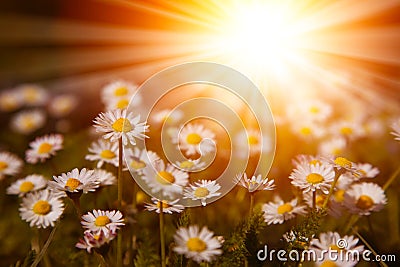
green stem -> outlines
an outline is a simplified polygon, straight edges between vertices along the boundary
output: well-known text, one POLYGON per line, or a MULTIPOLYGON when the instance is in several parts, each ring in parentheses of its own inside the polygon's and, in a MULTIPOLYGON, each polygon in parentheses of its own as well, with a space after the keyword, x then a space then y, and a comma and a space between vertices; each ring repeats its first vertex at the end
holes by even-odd
POLYGON ((383 186, 384 187, 382 187, 384 191, 390 186, 397 177, 399 175, 400 171, 400 165, 396 170, 390 177, 387 181, 383 186))
MULTIPOLYGON (((373 254, 376 257, 378 255, 374 249, 372 247, 358 232, 358 231, 355 230, 353 231, 356 236, 357 234, 357 236, 365 245, 373 254)), ((381 261, 379 261, 379 265, 381 265, 383 267, 388 267, 388 266, 385 262, 381 261)))
POLYGON ((108 267, 108 265, 103 256, 99 253, 95 251, 95 253, 98 258, 100 263, 99 266, 108 267))
POLYGON ((345 234, 349 232, 353 225, 358 221, 359 217, 358 215, 354 214, 350 217, 350 218, 347 225, 344 229, 344 232, 345 234))
POLYGON ((165 245, 164 226, 164 221, 163 204, 161 200, 160 201, 159 203, 160 207, 159 219, 160 227, 160 236, 161 254, 161 265, 162 267, 166 267, 165 250, 165 245))
POLYGON ((338 180, 343 172, 341 171, 335 171, 335 174, 334 181, 333 181, 327 197, 325 199, 322 206, 322 209, 326 209, 330 199, 333 193, 338 180))
MULTIPOLYGON (((119 158, 117 182, 117 196, 118 208, 121 212, 122 208, 122 191, 123 187, 122 178, 123 158, 123 148, 122 137, 118 139, 119 149, 119 158)), ((120 230, 117 237, 117 267, 122 267, 122 235, 120 230)))
POLYGON ((47 251, 47 250, 53 239, 55 234, 55 232, 60 222, 59 220, 55 225, 50 233, 48 238, 46 242, 40 252, 31 266, 32 267, 36 267, 40 262, 44 256, 47 251))
POLYGON ((313 191, 312 194, 312 209, 315 210, 316 208, 316 191, 313 191))
POLYGON ((254 206, 254 193, 252 193, 254 192, 250 193, 250 202, 249 215, 249 219, 252 215, 254 206))

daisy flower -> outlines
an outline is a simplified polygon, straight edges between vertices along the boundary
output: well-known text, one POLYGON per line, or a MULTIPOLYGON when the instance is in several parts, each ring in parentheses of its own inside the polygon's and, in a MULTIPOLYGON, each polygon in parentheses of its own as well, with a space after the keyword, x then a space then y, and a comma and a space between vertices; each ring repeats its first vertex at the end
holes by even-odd
POLYGON ((162 204, 163 212, 164 213, 172 214, 173 212, 180 213, 184 210, 184 206, 177 204, 176 203, 180 200, 178 199, 177 199, 173 201, 168 201, 164 200, 160 201, 160 200, 156 198, 153 198, 151 199, 153 203, 146 203, 145 205, 145 209, 149 211, 155 211, 156 213, 160 213, 160 207, 162 204))
POLYGON ((194 172, 203 170, 207 163, 199 161, 202 160, 199 158, 194 160, 193 159, 189 159, 182 161, 177 161, 175 164, 183 171, 190 172, 194 172))
POLYGON ((213 232, 208 230, 207 227, 203 227, 200 232, 198 225, 186 227, 180 227, 175 234, 174 238, 176 245, 173 249, 176 253, 183 255, 187 258, 191 259, 199 263, 204 262, 202 261, 210 262, 218 255, 222 254, 221 245, 217 238, 213 236, 214 234, 213 232))
POLYGON ((165 167, 165 163, 161 160, 157 160, 159 161, 154 162, 154 167, 151 165, 146 166, 143 170, 143 174, 142 178, 148 185, 153 193, 157 193, 161 191, 162 195, 168 197, 173 198, 175 194, 182 194, 183 188, 188 182, 189 175, 185 172, 181 171, 177 169, 172 165, 168 164, 165 167))
POLYGON ((296 197, 289 202, 285 202, 278 198, 273 202, 269 202, 263 205, 262 209, 264 213, 264 220, 268 225, 273 224, 281 224, 285 221, 292 219, 297 215, 306 215, 306 206, 302 205, 298 205, 296 197))
POLYGON ((105 244, 107 244, 114 239, 117 235, 116 231, 110 231, 106 232, 106 233, 102 231, 98 234, 93 232, 89 230, 84 231, 84 235, 83 239, 80 239, 78 243, 75 246, 76 248, 88 250, 86 251, 90 254, 92 249, 99 248, 105 244))
POLYGON ((120 109, 122 110, 128 108, 130 101, 131 97, 121 97, 119 98, 113 98, 109 100, 107 101, 109 102, 105 103, 106 105, 106 110, 111 110, 120 109))
POLYGON ((124 219, 122 213, 119 211, 114 210, 110 211, 97 210, 93 210, 93 212, 89 212, 83 216, 82 214, 82 219, 81 223, 83 227, 91 231, 95 234, 99 234, 102 232, 107 235, 109 231, 114 232, 124 225, 124 219))
POLYGON ((5 151, 1 152, 0 153, 0 180, 2 180, 6 175, 11 176, 12 176, 18 173, 21 169, 23 165, 23 161, 20 158, 13 154, 9 152, 5 151))
POLYGON ((91 154, 86 155, 84 159, 92 161, 97 161, 97 168, 101 168, 102 167, 104 163, 108 163, 118 167, 118 143, 113 142, 113 143, 103 139, 99 139, 99 140, 92 142, 88 150, 91 154))
MULTIPOLYGON (((235 142, 238 148, 238 151, 249 151, 250 155, 251 156, 257 154, 261 152, 267 152, 271 150, 272 146, 269 136, 263 136, 261 132, 259 130, 253 129, 248 129, 242 131, 237 134, 235 138, 235 142)), ((245 153, 241 153, 238 155, 242 157, 242 158, 246 156, 245 153)))
POLYGON ((325 160, 323 161, 329 164, 337 171, 343 173, 348 172, 352 174, 357 177, 359 177, 361 176, 361 172, 355 167, 355 163, 354 163, 346 158, 338 156, 339 157, 324 157, 321 159, 325 160))
POLYGON ((245 188, 251 193, 258 190, 274 190, 275 188, 274 180, 268 180, 268 178, 264 179, 262 178, 261 174, 257 175, 258 176, 253 175, 250 180, 249 178, 248 178, 246 173, 242 174, 244 175, 239 174, 236 176, 234 182, 245 188))
POLYGON ((47 91, 42 87, 38 85, 32 84, 25 84, 18 86, 15 90, 19 92, 19 93, 23 99, 24 104, 28 106, 42 106, 46 104, 49 98, 49 95, 47 91))
MULTIPOLYGON (((137 90, 137 86, 129 82, 121 80, 120 80, 109 83, 102 90, 101 97, 103 102, 106 106, 110 104, 110 103, 119 99, 130 99, 136 91, 137 90)), ((135 102, 131 104, 135 106, 140 105, 141 101, 141 97, 137 95, 135 95, 134 100, 135 102)))
POLYGON ((321 142, 318 147, 318 153, 321 155, 331 155, 338 156, 342 154, 343 154, 347 145, 346 140, 342 137, 336 137, 330 140, 321 142))
POLYGON ((125 150, 124 149, 124 154, 126 162, 127 165, 129 169, 139 174, 142 174, 143 169, 147 166, 151 166, 154 162, 161 160, 159 156, 154 152, 149 150, 143 149, 142 150, 137 147, 132 147, 134 148, 129 148, 125 150))
POLYGON ((54 181, 49 181, 48 185, 50 189, 56 192, 76 193, 79 192, 87 193, 90 191, 94 191, 99 186, 99 182, 97 178, 94 174, 94 170, 88 170, 84 168, 79 171, 77 167, 71 171, 66 173, 63 173, 59 176, 53 176, 54 181))
POLYGON ((114 142, 121 138, 124 145, 128 145, 128 141, 133 145, 137 144, 135 138, 142 139, 146 138, 145 132, 149 129, 145 122, 140 122, 140 115, 134 117, 133 113, 129 113, 125 110, 116 109, 118 110, 109 111, 104 113, 100 113, 94 120, 96 131, 105 133, 103 137, 105 139, 110 139, 111 142, 114 142))
POLYGON ((354 166, 358 171, 359 177, 356 175, 357 177, 355 178, 373 178, 377 176, 380 172, 378 168, 375 167, 368 163, 355 163, 354 166))
POLYGON ((10 185, 11 186, 7 188, 7 194, 15 195, 19 195, 20 197, 28 193, 42 189, 46 187, 47 185, 47 179, 42 176, 43 175, 31 174, 33 175, 29 175, 22 179, 17 180, 17 181, 10 185))
POLYGON ((43 127, 46 121, 46 117, 45 113, 41 110, 36 109, 38 110, 27 110, 21 111, 14 115, 11 120, 11 128, 16 132, 27 135, 32 133, 42 127, 43 127))
POLYGON ((369 215, 373 212, 377 212, 381 210, 387 202, 387 199, 382 188, 374 183, 364 183, 359 184, 355 184, 346 191, 344 195, 344 205, 351 213, 361 215, 369 215))
POLYGON ((106 171, 102 169, 95 169, 93 174, 96 178, 96 179, 100 184, 98 185, 103 186, 113 185, 117 183, 117 179, 113 173, 106 171))
POLYGON ((18 91, 12 90, 5 90, 0 93, 0 111, 9 112, 15 111, 21 107, 23 103, 23 100, 21 96, 18 91))
POLYGON ((320 156, 316 156, 310 155, 300 154, 302 155, 297 155, 292 161, 292 163, 295 167, 305 165, 322 165, 323 163, 320 156))
POLYGON ((329 165, 325 164, 319 164, 315 165, 311 164, 304 164, 302 165, 298 165, 292 172, 289 177, 292 181, 291 182, 294 186, 298 187, 304 190, 304 192, 320 190, 324 193, 328 195, 330 186, 334 179, 335 175, 333 168, 329 165))
POLYGON ((48 110, 49 108, 49 114, 54 117, 59 118, 64 117, 71 113, 78 104, 78 100, 79 101, 77 97, 73 95, 63 94, 64 95, 59 95, 53 98, 49 103, 48 110))
POLYGON ((163 123, 168 124, 174 124, 178 122, 182 119, 183 115, 183 112, 179 110, 176 110, 164 109, 154 113, 150 118, 154 123, 162 125, 163 123))
POLYGON ((217 192, 221 187, 216 181, 206 180, 201 180, 197 182, 196 181, 193 185, 189 185, 188 189, 187 187, 186 189, 185 187, 184 198, 189 198, 193 200, 200 200, 202 205, 206 207, 206 201, 207 199, 221 195, 221 193, 217 192))
POLYGON ((322 101, 316 100, 309 100, 307 101, 303 101, 299 102, 302 104, 293 105, 295 106, 290 105, 288 111, 287 110, 288 116, 288 117, 293 118, 299 118, 299 116, 305 119, 306 120, 313 121, 317 121, 319 122, 324 121, 329 118, 329 117, 332 113, 332 107, 328 104, 322 101))
POLYGON ((188 155, 192 155, 204 153, 205 154, 212 152, 214 149, 215 138, 215 134, 211 130, 207 129, 201 124, 188 124, 183 127, 178 135, 178 138, 173 138, 173 143, 179 143, 179 147, 188 155), (213 141, 211 142, 201 142, 206 139, 213 141), (200 149, 200 143, 201 145, 201 152, 200 149))
POLYGON ((312 140, 317 138, 321 138, 325 133, 324 129, 314 122, 310 121, 296 121, 292 124, 291 128, 292 132, 304 140, 312 140))
POLYGON ((30 227, 35 226, 39 228, 46 228, 49 226, 54 226, 54 222, 62 215, 64 208, 63 203, 59 197, 48 190, 40 190, 42 191, 33 192, 26 195, 22 200, 21 206, 19 210, 21 218, 26 221, 30 223, 30 227))
POLYGON ((351 121, 347 121, 343 120, 345 121, 340 121, 332 125, 331 129, 330 129, 333 136, 340 136, 345 138, 348 140, 354 140, 361 137, 365 136, 365 132, 363 127, 361 123, 357 121, 353 120, 351 121))
POLYGON ((333 259, 328 259, 329 254, 325 252, 330 251, 336 251, 337 260, 332 262, 334 265, 333 266, 355 266, 358 262, 356 257, 346 257, 346 251, 357 251, 360 255, 364 249, 364 245, 357 245, 359 239, 351 235, 349 236, 346 235, 342 237, 336 232, 327 232, 320 234, 318 239, 311 240, 309 249, 315 251, 318 259, 324 259, 317 263, 318 267, 319 266, 332 266, 327 263, 324 265, 321 263, 333 259))
POLYGON ((43 162, 53 156, 57 154, 55 153, 63 148, 63 143, 64 137, 60 134, 52 134, 38 137, 33 141, 29 144, 30 149, 26 151, 26 161, 29 163, 35 164, 40 161, 43 162))
MULTIPOLYGON (((344 190, 340 191, 338 189, 330 199, 327 205, 328 210, 328 214, 336 218, 340 217, 342 213, 343 209, 341 202, 338 201, 343 201, 343 197, 342 193, 344 193, 344 190), (337 196, 337 201, 333 201, 336 200, 336 199, 337 196)), ((321 209, 327 197, 327 195, 321 192, 317 192, 316 195, 316 201, 315 206, 317 210, 321 209)), ((313 208, 313 195, 312 191, 309 191, 305 193, 304 192, 303 197, 304 201, 307 205, 309 208, 313 208)))
POLYGON ((394 134, 394 139, 398 141, 400 141, 400 120, 395 121, 397 122, 392 123, 391 127, 393 131, 389 133, 391 133, 393 136, 394 134))

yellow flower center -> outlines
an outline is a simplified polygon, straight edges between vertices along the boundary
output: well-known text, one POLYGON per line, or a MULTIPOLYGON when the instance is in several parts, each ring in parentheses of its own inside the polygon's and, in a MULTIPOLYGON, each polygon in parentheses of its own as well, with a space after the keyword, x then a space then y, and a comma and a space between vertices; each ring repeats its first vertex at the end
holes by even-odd
POLYGON ((124 118, 118 118, 112 125, 112 127, 115 131, 120 132, 128 132, 132 130, 133 128, 129 120, 124 118))
POLYGON ((117 108, 120 109, 124 109, 128 106, 129 102, 129 100, 127 99, 122 99, 118 101, 116 105, 117 108))
POLYGON ((102 215, 103 216, 98 216, 95 220, 95 222, 94 222, 96 226, 102 227, 110 223, 111 221, 108 216, 102 215))
POLYGON ((77 179, 73 178, 69 178, 66 183, 65 186, 65 188, 70 190, 73 191, 82 183, 77 179))
POLYGON ((307 127, 303 127, 300 129, 300 133, 304 135, 311 135, 312 133, 312 132, 311 128, 307 127))
POLYGON ((199 134, 195 133, 191 133, 187 135, 186 140, 188 144, 194 145, 198 144, 202 141, 202 137, 199 134))
POLYGON ((314 114, 318 114, 320 111, 321 110, 317 107, 314 106, 310 107, 309 112, 310 110, 310 113, 314 114))
POLYGON ((327 260, 323 262, 320 266, 321 267, 339 267, 336 263, 330 260, 327 260))
POLYGON ((138 160, 133 159, 130 165, 130 166, 136 170, 141 169, 145 167, 146 167, 146 163, 144 161, 138 160))
POLYGON ((204 241, 197 237, 192 237, 191 239, 190 237, 186 243, 186 245, 189 251, 201 252, 205 250, 207 248, 207 244, 204 241))
POLYGON ((40 200, 36 202, 33 207, 33 212, 36 214, 40 215, 44 215, 48 214, 51 210, 51 206, 47 201, 43 200, 40 200))
POLYGON ((198 198, 202 198, 207 196, 210 193, 208 189, 204 187, 201 187, 197 188, 194 192, 194 196, 198 198))
POLYGON ((343 203, 344 199, 345 190, 341 189, 339 190, 338 190, 334 193, 334 197, 336 201, 337 202, 341 203, 342 201, 343 203))
POLYGON ((162 203, 162 207, 165 208, 167 208, 171 206, 165 201, 158 201, 156 205, 157 205, 158 208, 160 208, 161 204, 159 203, 162 203))
POLYGON ((51 144, 45 142, 41 144, 38 149, 38 153, 41 154, 49 153, 53 147, 51 144))
POLYGON ((317 196, 316 197, 316 205, 320 207, 322 207, 326 197, 323 195, 319 195, 317 196))
POLYGON ((293 206, 289 203, 285 203, 281 205, 280 205, 277 210, 278 214, 284 214, 292 211, 293 210, 293 206))
POLYGON ((347 159, 343 157, 337 157, 334 161, 334 163, 344 168, 351 168, 352 166, 352 162, 347 159))
POLYGON ((353 129, 349 127, 343 127, 340 129, 340 133, 344 135, 351 135, 353 133, 353 129))
POLYGON ((29 181, 26 181, 22 183, 21 184, 19 188, 20 192, 26 193, 30 191, 34 188, 34 184, 33 183, 29 181))
POLYGON ((128 94, 128 89, 125 87, 120 87, 116 89, 115 88, 114 95, 117 96, 123 96, 128 94))
POLYGON ((251 145, 257 145, 259 142, 259 140, 257 136, 250 135, 249 137, 248 135, 248 144, 251 145))
POLYGON ((324 180, 323 176, 317 173, 309 173, 311 174, 307 175, 306 180, 308 183, 313 184, 313 185, 318 184, 324 181, 324 180))
POLYGON ((8 167, 8 163, 3 161, 0 161, 0 171, 4 170, 8 167))
POLYGON ((167 185, 171 184, 175 182, 175 177, 169 172, 165 171, 161 171, 157 173, 156 179, 160 184, 167 185))
POLYGON ((24 90, 24 95, 25 99, 32 103, 32 102, 36 101, 39 95, 37 90, 34 88, 28 88, 24 90))
POLYGON ((191 161, 184 161, 180 163, 180 168, 185 169, 189 169, 193 167, 194 165, 195 164, 191 161))
POLYGON ((25 116, 22 120, 22 124, 25 128, 29 130, 30 129, 34 128, 35 124, 32 118, 28 116, 26 118, 25 116))
POLYGON ((315 166, 318 164, 320 165, 323 163, 321 161, 317 159, 312 159, 314 160, 309 161, 309 164, 315 166))
POLYGON ((103 150, 102 152, 101 150, 100 156, 103 158, 108 159, 112 159, 116 157, 116 154, 110 150, 103 150))
POLYGON ((374 205, 374 202, 371 197, 370 197, 366 195, 361 195, 358 199, 356 204, 356 208, 357 207, 363 210, 366 210, 370 208, 374 205))
POLYGON ((336 251, 340 251, 344 249, 345 248, 341 248, 335 244, 333 244, 329 246, 330 249, 336 251))

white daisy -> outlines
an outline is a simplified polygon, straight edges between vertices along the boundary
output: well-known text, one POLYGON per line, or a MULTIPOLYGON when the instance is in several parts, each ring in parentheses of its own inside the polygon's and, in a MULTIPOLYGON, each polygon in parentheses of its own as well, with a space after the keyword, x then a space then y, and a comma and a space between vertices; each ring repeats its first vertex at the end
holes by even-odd
POLYGON ((292 219, 297 215, 306 215, 306 206, 302 205, 298 205, 296 197, 289 202, 285 202, 279 198, 272 202, 268 202, 262 206, 262 210, 264 213, 264 220, 268 225, 273 224, 282 224, 284 221, 292 219))
POLYGON ((292 163, 295 167, 303 165, 322 165, 323 163, 320 156, 315 156, 311 155, 299 154, 301 155, 297 155, 292 161, 292 163))
POLYGON ((43 162, 53 156, 57 154, 55 153, 63 148, 63 143, 64 137, 60 134, 52 134, 38 137, 28 145, 31 147, 26 152, 26 161, 29 163, 35 164, 40 161, 43 162))
POLYGON ((332 107, 328 104, 322 101, 316 100, 309 100, 305 101, 300 101, 299 104, 293 105, 289 105, 287 112, 288 117, 293 119, 301 117, 305 120, 312 121, 317 121, 319 122, 324 121, 329 118, 332 113, 332 107))
POLYGON ((0 153, 0 180, 2 180, 6 175, 11 176, 16 175, 21 169, 23 165, 23 161, 20 158, 13 154, 9 152, 5 151, 1 152, 0 153))
POLYGON ((143 149, 142 150, 137 147, 132 147, 134 148, 129 148, 125 150, 124 151, 125 162, 129 169, 134 171, 139 174, 142 174, 143 169, 147 166, 151 166, 154 162, 161 160, 159 156, 154 152, 149 150, 143 149))
POLYGON ((177 167, 183 171, 190 172, 194 172, 203 170, 207 163, 199 161, 202 160, 199 158, 194 160, 193 159, 189 159, 182 161, 178 161, 175 163, 177 167))
POLYGON ((299 120, 292 123, 291 128, 292 132, 304 140, 308 140, 308 141, 323 137, 325 134, 324 128, 323 128, 316 123, 311 121, 305 121, 299 120))
POLYGON ((199 181, 193 183, 195 184, 190 184, 189 187, 185 188, 184 193, 184 198, 189 198, 193 200, 200 200, 201 204, 205 207, 207 203, 207 199, 221 195, 221 193, 217 192, 221 187, 216 181, 206 180, 201 180, 199 181))
POLYGON ((331 184, 335 177, 335 173, 333 169, 330 165, 326 164, 315 164, 317 165, 309 164, 298 165, 292 172, 289 177, 292 181, 291 182, 294 186, 298 187, 303 190, 304 193, 311 191, 321 190, 323 193, 328 194, 331 184))
POLYGON ((392 123, 391 127, 393 131, 389 133, 391 133, 393 136, 394 134, 394 139, 398 141, 400 141, 400 119, 398 119, 398 120, 392 123))
POLYGON ((49 108, 49 114, 54 117, 59 118, 64 117, 70 114, 78 104, 79 99, 75 96, 74 95, 62 94, 64 95, 59 95, 53 98, 49 103, 48 110, 49 108))
POLYGON ((86 230, 84 233, 84 238, 79 240, 79 241, 75 246, 76 248, 88 250, 86 251, 90 254, 92 249, 99 248, 105 244, 107 244, 114 239, 117 235, 116 231, 110 231, 106 232, 106 233, 102 231, 99 233, 94 233, 90 230, 86 230))
POLYGON ((157 193, 161 191, 162 195, 167 197, 174 198, 174 194, 182 194, 183 188, 188 182, 189 175, 185 172, 178 170, 174 166, 169 164, 166 167, 165 164, 162 160, 159 160, 155 162, 151 165, 146 166, 143 170, 143 175, 142 177, 151 189, 152 193, 157 193))
POLYGON ((347 139, 348 140, 354 140, 362 137, 365 136, 365 131, 361 123, 355 120, 347 121, 348 120, 343 120, 333 124, 330 130, 332 135, 334 136, 343 137, 347 139))
POLYGON ((10 123, 11 123, 11 128, 16 132, 27 135, 30 134, 44 126, 44 125, 46 121, 46 117, 45 113, 41 110, 35 109, 37 110, 24 110, 19 112, 13 116, 10 123))
POLYGON ((215 234, 207 229, 207 227, 203 227, 199 233, 199 226, 195 225, 187 228, 183 227, 180 227, 175 234, 174 238, 176 245, 173 249, 177 254, 183 254, 187 258, 191 259, 199 263, 204 262, 202 261, 210 262, 218 255, 222 254, 221 245, 217 238, 213 236, 215 234))
MULTIPOLYGON (((242 151, 249 151, 250 156, 257 154, 261 152, 267 152, 271 150, 272 146, 271 142, 270 137, 266 135, 262 135, 260 131, 256 129, 248 129, 242 131, 237 134, 235 138, 235 142, 238 148, 237 151, 241 152, 242 151)), ((238 156, 245 157, 245 153, 239 153, 238 156)))
MULTIPOLYGON (((343 191, 336 190, 334 194, 330 199, 328 202, 327 206, 328 210, 328 214, 336 218, 340 217, 342 213, 343 209, 342 205, 339 201, 343 201, 343 197, 342 193, 344 193, 344 189, 343 191), (337 202, 333 200, 337 198, 337 202)), ((322 208, 325 201, 327 197, 327 195, 321 192, 316 192, 315 204, 315 208, 318 210, 322 208)), ((307 205, 309 208, 313 208, 313 195, 312 191, 309 191, 305 193, 304 192, 303 197, 304 201, 307 205)))
POLYGON ((46 228, 49 226, 54 226, 54 222, 62 215, 64 208, 63 203, 59 197, 48 190, 39 191, 27 194, 22 200, 21 206, 19 209, 21 218, 26 221, 30 223, 30 227, 35 226, 39 228, 46 228))
POLYGON ((262 178, 261 174, 257 175, 258 176, 253 175, 250 180, 249 178, 248 178, 246 173, 242 174, 244 175, 239 174, 236 176, 234 182, 245 188, 251 193, 258 190, 274 190, 275 188, 274 180, 270 180, 267 178, 262 178))
POLYGON ((86 155, 84 159, 92 161, 97 161, 97 168, 101 168, 102 167, 104 163, 108 163, 118 167, 118 143, 112 142, 107 141, 109 140, 99 139, 99 140, 92 142, 88 150, 91 154, 86 155))
POLYGON ((357 165, 351 161, 344 157, 339 156, 337 157, 322 157, 321 159, 325 162, 329 164, 337 171, 342 173, 349 172, 355 176, 358 177, 362 176, 360 170, 355 167, 357 165))
POLYGON ((18 86, 15 90, 19 92, 19 93, 23 99, 24 104, 28 106, 42 106, 46 104, 49 98, 49 95, 46 89, 38 85, 32 84, 23 84, 18 86))
POLYGON ((120 109, 122 110, 128 108, 131 98, 132 97, 122 97, 118 98, 111 98, 106 104, 106 110, 111 110, 120 109))
POLYGON ((129 113, 125 110, 116 109, 118 110, 109 111, 104 113, 100 113, 94 120, 96 131, 105 133, 103 137, 105 139, 109 139, 113 142, 118 141, 118 139, 122 137, 123 144, 127 145, 129 141, 132 145, 136 144, 135 138, 142 139, 146 138, 145 132, 149 129, 145 122, 140 122, 140 115, 134 117, 133 113, 129 113))
POLYGON ((9 112, 15 111, 21 107, 23 103, 23 100, 19 92, 11 89, 12 90, 5 90, 0 93, 0 111, 9 112))
POLYGON ((117 183, 117 179, 113 173, 106 171, 102 169, 94 169, 94 174, 93 174, 96 178, 96 179, 100 184, 100 186, 104 186, 113 185, 117 183))
POLYGON ((99 182, 94 174, 94 170, 88 170, 84 168, 79 171, 77 167, 71 171, 66 173, 63 173, 59 176, 53 176, 54 181, 49 181, 48 185, 50 189, 56 192, 76 193, 79 192, 87 193, 90 191, 94 191, 99 186, 99 182))
POLYGON ((93 210, 93 213, 89 212, 83 216, 82 214, 82 219, 81 223, 83 227, 91 231, 96 234, 100 234, 100 232, 104 232, 106 234, 111 231, 117 231, 121 226, 125 225, 123 216, 121 212, 117 210, 108 211, 98 210, 93 210))
POLYGON ((358 170, 359 177, 358 175, 356 175, 357 177, 355 178, 374 178, 380 173, 379 169, 375 167, 368 163, 355 163, 354 166, 354 168, 358 170))
POLYGON ((205 128, 203 124, 192 124, 190 123, 183 127, 178 135, 178 138, 174 138, 173 141, 175 143, 179 143, 179 147, 188 155, 202 154, 200 153, 206 154, 211 152, 214 150, 214 146, 212 142, 216 142, 215 138, 215 134, 210 130, 205 128), (206 139, 213 141, 211 142, 201 142, 206 139), (200 143, 201 145, 201 152, 200 149, 200 143))
POLYGON ((47 185, 47 179, 42 176, 43 175, 31 174, 33 175, 29 175, 24 178, 18 180, 12 184, 7 189, 7 194, 16 195, 22 196, 28 193, 42 189, 46 187, 47 185))
POLYGON ((160 201, 160 200, 156 198, 153 198, 151 199, 153 203, 146 203, 145 205, 145 209, 149 211, 155 211, 156 213, 160 213, 160 207, 162 204, 163 212, 164 213, 172 214, 174 212, 179 213, 183 211, 184 210, 184 206, 177 204, 176 203, 180 200, 178 199, 172 201, 168 201, 164 200, 160 201))
POLYGON ((318 147, 318 153, 321 155, 326 155, 324 156, 331 155, 338 156, 343 154, 347 145, 347 144, 346 140, 342 137, 335 137, 333 139, 321 142, 318 147))
POLYGON ((377 212, 381 210, 387 202, 387 199, 382 188, 374 183, 365 183, 352 185, 344 194, 344 205, 351 213, 361 215, 369 215, 373 212, 377 212))
MULTIPOLYGON (((101 96, 103 103, 107 106, 111 104, 109 103, 120 99, 130 99, 133 95, 137 89, 136 85, 126 81, 120 80, 109 83, 102 90, 101 96)), ((139 95, 135 95, 134 100, 135 102, 131 104, 135 106, 140 105, 141 101, 141 97, 139 95)))
POLYGON ((183 115, 183 112, 179 110, 176 110, 164 109, 159 111, 158 111, 151 115, 150 119, 155 123, 157 124, 161 124, 162 125, 163 123, 168 124, 174 124, 178 122, 182 119, 183 115))
POLYGON ((318 239, 311 240, 309 249, 315 251, 318 259, 324 259, 316 263, 319 266, 355 266, 357 263, 357 257, 346 257, 346 251, 357 251, 360 255, 364 249, 364 245, 357 245, 359 239, 351 235, 340 236, 338 232, 327 232, 320 234, 318 239), (334 259, 329 259, 329 253, 325 253, 330 250, 331 251, 335 251, 336 261, 331 261, 334 259), (328 265, 328 260, 330 260, 329 264, 330 263, 335 265, 328 265), (323 262, 327 262, 327 263, 323 264, 323 262))

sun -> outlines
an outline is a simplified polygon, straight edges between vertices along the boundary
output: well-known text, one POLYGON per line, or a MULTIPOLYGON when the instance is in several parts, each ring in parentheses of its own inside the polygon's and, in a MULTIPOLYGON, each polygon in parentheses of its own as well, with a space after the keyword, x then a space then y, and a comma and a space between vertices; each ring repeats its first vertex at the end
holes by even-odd
POLYGON ((279 4, 280 1, 239 3, 232 7, 228 17, 221 20, 221 32, 217 41, 218 44, 230 57, 235 59, 236 64, 248 69, 263 71, 277 71, 281 70, 290 58, 296 55, 298 48, 300 31, 299 33, 297 25, 294 25, 293 19, 295 15, 294 10, 290 9, 288 5, 279 4))

